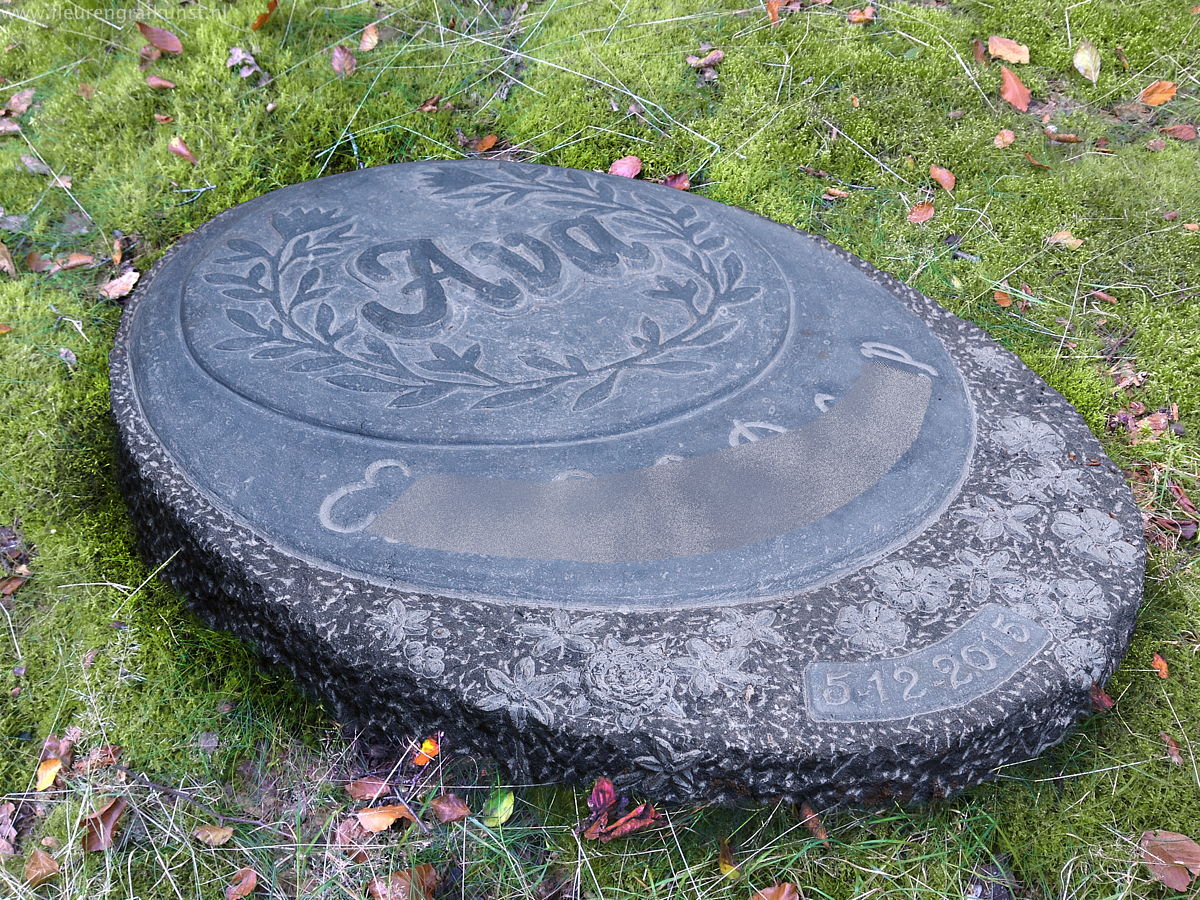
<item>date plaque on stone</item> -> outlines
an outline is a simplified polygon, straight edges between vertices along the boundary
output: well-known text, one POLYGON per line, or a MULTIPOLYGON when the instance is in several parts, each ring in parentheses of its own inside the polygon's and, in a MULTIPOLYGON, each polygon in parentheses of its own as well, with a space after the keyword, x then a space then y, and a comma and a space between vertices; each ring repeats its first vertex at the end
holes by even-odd
POLYGON ((327 699, 340 720, 380 736, 445 730, 449 744, 501 757, 518 778, 580 780, 607 773, 660 800, 789 797, 818 802, 928 799, 982 780, 997 766, 1033 756, 1065 735, 1126 650, 1142 588, 1141 520, 1121 477, 1071 406, 980 329, 826 241, 695 195, 607 175, 499 161, 417 162, 358 171, 277 190, 224 213, 182 241, 154 269, 127 308, 112 358, 112 398, 121 437, 123 484, 145 553, 212 623, 241 634, 327 699))

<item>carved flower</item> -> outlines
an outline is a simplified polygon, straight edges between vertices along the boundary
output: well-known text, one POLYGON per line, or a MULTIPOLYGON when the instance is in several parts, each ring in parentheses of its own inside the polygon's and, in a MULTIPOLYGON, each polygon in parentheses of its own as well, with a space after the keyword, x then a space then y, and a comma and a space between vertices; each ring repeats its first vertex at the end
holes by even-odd
POLYGON ((968 580, 971 597, 981 603, 990 599, 993 589, 1021 582, 1021 576, 1007 568, 1012 555, 1007 551, 999 551, 990 555, 985 555, 964 549, 957 552, 959 563, 948 569, 953 575, 968 580))
POLYGON ((1107 618, 1111 611, 1110 605, 1105 597, 1100 585, 1094 581, 1088 580, 1058 579, 1054 585, 1054 591, 1061 600, 1065 613, 1074 619, 1095 618, 1100 619, 1107 618))
POLYGON ((1136 562, 1139 550, 1131 543, 1122 539, 1120 524, 1114 519, 1099 509, 1085 509, 1082 513, 1057 512, 1050 528, 1056 535, 1064 540, 1068 548, 1077 555, 1110 565, 1130 566, 1136 562))
POLYGON ((436 677, 442 675, 445 670, 445 651, 441 648, 417 641, 409 641, 404 647, 404 653, 411 667, 419 674, 429 677, 436 677))
POLYGON ((286 241, 299 235, 342 224, 347 221, 337 210, 324 210, 317 208, 306 210, 298 207, 286 213, 278 212, 272 216, 272 226, 286 241))
POLYGON ((735 609, 731 609, 723 613, 723 619, 712 628, 712 632, 718 636, 727 637, 732 647, 744 647, 760 642, 779 646, 783 643, 783 638, 778 631, 773 628, 777 615, 773 610, 761 610, 752 614, 748 614, 735 609))
POLYGON ((506 709, 517 727, 524 727, 529 716, 548 726, 553 724, 553 714, 545 699, 563 679, 559 674, 536 674, 536 662, 530 657, 522 657, 515 665, 511 674, 500 669, 488 669, 485 676, 494 693, 479 701, 479 708, 489 711, 506 709))
POLYGON ((1091 639, 1077 638, 1062 642, 1055 652, 1058 662, 1080 688, 1089 688, 1093 683, 1098 683, 1102 675, 1106 662, 1104 651, 1099 643, 1091 639))
POLYGON ((640 772, 618 780, 625 784, 635 783, 648 794, 659 794, 666 790, 675 790, 687 796, 696 792, 696 765, 703 753, 701 749, 678 750, 668 741, 659 737, 651 737, 653 746, 650 753, 633 759, 633 764, 640 772))
POLYGON ((846 606, 839 610, 835 623, 835 629, 848 639, 855 648, 874 653, 896 649, 903 646, 908 636, 908 627, 895 610, 876 601, 869 601, 861 607, 846 606))
POLYGON ((590 711, 592 701, 617 710, 618 722, 624 727, 631 727, 643 716, 649 713, 660 713, 671 718, 682 719, 685 713, 672 696, 678 681, 669 664, 664 648, 660 645, 641 647, 625 645, 610 636, 605 638, 602 646, 587 659, 583 667, 582 678, 586 693, 578 698, 572 709, 573 714, 583 715, 590 711))
POLYGON ((1036 621, 1061 640, 1071 634, 1075 628, 1075 624, 1065 615, 1061 606, 1055 598, 1052 587, 1043 582, 1028 578, 1016 583, 1004 584, 1002 591, 1014 612, 1036 621))
POLYGON ((604 623, 600 617, 590 617, 575 619, 564 610, 556 610, 551 614, 550 623, 529 622, 518 625, 518 631, 525 637, 537 639, 532 651, 534 656, 542 657, 555 652, 561 660, 565 650, 588 654, 596 649, 595 641, 589 635, 604 623))
POLYGON ((1042 460, 1035 471, 1014 471, 1003 476, 999 479, 1010 499, 1017 502, 1025 500, 1050 501, 1054 496, 1067 495, 1079 496, 1087 492, 1082 480, 1082 472, 1078 469, 1063 469, 1048 460, 1042 460))
POLYGON ((932 612, 947 606, 950 598, 951 579, 948 574, 936 568, 925 566, 918 567, 909 562, 901 560, 884 563, 872 569, 869 573, 875 582, 876 590, 890 607, 902 612, 918 610, 932 612))
POLYGON ((1024 522, 1037 514, 1037 507, 1023 503, 1008 509, 989 496, 981 495, 976 498, 975 504, 957 511, 959 517, 974 523, 976 536, 981 540, 988 541, 1006 536, 1022 542, 1029 542, 1032 537, 1024 522))
POLYGON ((411 595, 391 600, 384 612, 375 616, 373 620, 382 627, 394 646, 401 646, 409 636, 424 636, 428 629, 427 621, 430 616, 429 610, 409 610, 404 600, 416 600, 411 595))
POLYGON ((1021 414, 1004 418, 990 436, 993 441, 1009 452, 1041 456, 1049 456, 1061 453, 1064 448, 1064 440, 1049 424, 1034 420, 1021 414))
POLYGON ((710 696, 718 690, 739 689, 751 684, 761 682, 762 678, 740 671, 749 656, 746 647, 735 647, 725 650, 718 650, 701 640, 693 638, 687 641, 686 648, 691 655, 673 660, 674 665, 690 677, 690 688, 703 696, 710 696))

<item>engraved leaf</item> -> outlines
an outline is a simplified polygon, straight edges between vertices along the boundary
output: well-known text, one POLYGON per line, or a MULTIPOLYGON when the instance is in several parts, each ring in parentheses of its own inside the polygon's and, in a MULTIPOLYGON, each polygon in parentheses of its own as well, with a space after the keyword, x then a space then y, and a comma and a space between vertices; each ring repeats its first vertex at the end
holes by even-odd
POLYGON ((573 405, 574 410, 585 410, 595 406, 607 399, 615 388, 619 374, 619 370, 613 372, 602 381, 580 394, 573 405))
POLYGON ((231 249, 241 252, 266 257, 272 256, 263 246, 253 241, 242 239, 232 239, 227 242, 227 246, 231 249))
POLYGON ((564 373, 573 371, 570 367, 547 357, 539 355, 524 355, 519 357, 522 362, 528 367, 542 371, 558 373, 564 373))
POLYGON ((461 372, 465 369, 463 362, 457 359, 452 360, 434 359, 435 360, 418 361, 413 365, 426 371, 441 373, 450 373, 461 372))
POLYGON ((737 328, 740 322, 732 321, 715 325, 698 334, 685 343, 690 347, 705 347, 721 342, 731 335, 737 328))
POLYGON ((425 405, 433 402, 446 395, 448 391, 442 387, 434 385, 429 385, 421 387, 413 388, 402 391, 387 405, 391 408, 405 408, 425 405))
POLYGON ((279 346, 275 347, 268 347, 251 354, 251 359, 278 359, 293 355, 305 349, 303 346, 279 346))
POLYGON ((339 356, 312 356, 298 361, 287 366, 285 371, 294 372, 312 372, 324 370, 345 362, 344 358, 339 356))
POLYGON ((588 368, 585 362, 578 356, 567 354, 564 358, 571 367, 572 371, 580 374, 584 374, 588 372, 588 368))
POLYGON ((214 345, 214 349, 229 351, 239 351, 249 349, 260 345, 267 339, 264 337, 244 337, 230 339, 214 345))
POLYGON ((522 388, 504 391, 484 397, 472 405, 472 409, 490 409, 507 407, 531 401, 545 395, 554 389, 557 385, 551 384, 528 388, 522 388))
POLYGON ((249 289, 241 289, 227 288, 221 291, 222 295, 230 299, 246 301, 258 300, 264 298, 260 291, 249 289))
POLYGON ((260 283, 262 279, 266 274, 266 267, 262 262, 254 264, 248 274, 247 279, 248 284, 256 285, 260 283))
POLYGON ((651 368, 673 374, 682 374, 699 373, 709 371, 712 367, 710 363, 686 360, 664 360, 638 364, 640 368, 651 368))
POLYGON ((244 310, 230 308, 225 310, 226 316, 235 326, 248 333, 265 335, 267 332, 253 316, 244 310))
POLYGON ((372 336, 366 336, 364 339, 364 344, 367 351, 372 355, 388 363, 399 363, 390 347, 379 338, 372 336))
POLYGON ((435 357, 442 360, 458 360, 460 357, 451 348, 444 344, 436 342, 432 342, 429 346, 435 357))
POLYGON ((722 297, 720 302, 722 306, 730 306, 737 305, 753 301, 762 294, 762 288, 758 286, 742 286, 731 291, 722 297))
POLYGON ((322 302, 317 309, 315 320, 315 325, 318 333, 328 338, 334 321, 334 312, 332 308, 328 303, 322 302))
POLYGON ((656 346, 661 343, 661 329, 657 322, 648 316, 644 316, 640 323, 640 331, 650 344, 656 346))
POLYGON ((247 284, 246 279, 241 276, 229 273, 214 273, 203 276, 205 281, 211 284, 247 284))
POLYGON ((727 280, 727 286, 731 287, 739 281, 744 273, 744 266, 739 256, 734 253, 730 253, 724 259, 722 264, 727 280))
POLYGON ((319 268, 310 268, 304 274, 299 281, 298 290, 300 294, 307 294, 316 286, 320 279, 321 273, 319 268))
POLYGON ((371 376, 358 374, 340 375, 330 376, 325 380, 339 387, 359 392, 394 392, 400 385, 394 382, 371 376))

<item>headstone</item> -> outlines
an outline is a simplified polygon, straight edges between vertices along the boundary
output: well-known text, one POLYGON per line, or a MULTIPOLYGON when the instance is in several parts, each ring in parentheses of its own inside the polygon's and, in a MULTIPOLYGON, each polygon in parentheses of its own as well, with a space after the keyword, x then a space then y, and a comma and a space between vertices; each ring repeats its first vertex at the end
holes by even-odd
POLYGON ((124 458, 124 485, 146 553, 212 622, 244 636, 329 700, 339 720, 380 736, 447 732, 447 744, 500 756, 520 779, 582 779, 605 773, 659 800, 803 797, 812 802, 922 800, 958 789, 1062 739, 1126 650, 1141 592, 1140 518, 1120 474, 1066 401, 974 326, 828 242, 686 192, 605 175, 507 162, 417 162, 358 171, 274 191, 220 215, 170 251, 128 306, 112 359, 113 402, 124 458))

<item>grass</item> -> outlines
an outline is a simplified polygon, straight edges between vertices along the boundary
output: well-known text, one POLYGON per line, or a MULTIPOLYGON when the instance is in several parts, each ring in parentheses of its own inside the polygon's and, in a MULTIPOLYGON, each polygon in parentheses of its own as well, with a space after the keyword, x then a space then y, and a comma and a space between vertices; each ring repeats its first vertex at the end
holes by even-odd
MULTIPOLYGON (((646 178, 686 171, 703 194, 827 236, 986 327, 1075 404, 1118 462, 1135 476, 1140 501, 1166 518, 1184 517, 1165 489, 1170 478, 1197 497, 1200 465, 1200 234, 1182 226, 1200 221, 1197 142, 1150 144, 1162 126, 1200 120, 1196 57, 1200 18, 1179 2, 882 3, 876 24, 849 25, 843 0, 787 15, 777 28, 743 2, 431 2, 332 5, 286 0, 262 30, 249 30, 261 4, 202 0, 117 8, 95 1, 0 3, 0 74, 4 97, 30 86, 37 92, 20 134, 0 138, 0 205, 26 220, 0 233, 22 272, 0 282, 0 370, 5 421, 0 429, 0 520, 18 519, 36 551, 33 579, 9 600, 0 654, 0 789, 21 802, 22 855, 0 872, 5 897, 217 897, 239 865, 260 872, 259 896, 358 897, 370 875, 429 861, 447 878, 446 896, 544 897, 558 878, 571 896, 739 898, 775 881, 796 880, 810 897, 962 897, 979 867, 1001 862, 1033 897, 1167 896, 1137 860, 1136 841, 1145 828, 1200 834, 1200 777, 1194 751, 1200 728, 1200 580, 1190 548, 1156 547, 1131 655, 1108 688, 1118 705, 1039 760, 1005 768, 996 782, 930 808, 827 813, 829 847, 811 835, 794 809, 669 810, 669 827, 600 848, 572 835, 583 799, 568 789, 521 790, 515 817, 498 830, 463 824, 381 837, 363 864, 329 849, 329 824, 346 814, 339 782, 372 762, 368 748, 346 743, 322 711, 228 637, 203 629, 134 556, 129 523, 114 487, 105 361, 120 309, 95 292, 107 269, 28 274, 25 255, 84 251, 104 260, 121 234, 142 271, 181 235, 238 201, 321 174, 404 160, 468 155, 472 139, 496 133, 503 154, 559 165, 601 169, 630 152, 643 158, 646 178), (35 798, 32 781, 42 740, 73 725, 82 729, 81 751, 115 743, 130 770, 190 796, 168 794, 110 768, 35 798), (970 40, 1000 33, 1029 45, 1032 65, 1015 67, 1036 98, 1026 115, 998 100, 999 67, 975 62, 970 40), (132 801, 116 850, 85 855, 79 848, 79 817, 108 791, 132 801), (1178 403, 1184 433, 1141 442, 1105 430, 1107 418, 1134 400, 1151 409, 1178 403), (186 51, 151 68, 177 88, 156 92, 145 85, 134 17, 177 32, 186 51), (333 74, 329 51, 380 19, 384 39, 346 79, 333 74), (64 874, 35 892, 21 883, 22 859, 47 837, 64 874), (210 810, 272 826, 237 823, 230 844, 208 849, 188 836, 193 826, 214 820, 210 810), (683 58, 706 42, 726 51, 716 84, 701 85, 683 58), (1104 67, 1095 86, 1072 71, 1070 54, 1082 37, 1098 46, 1104 67), (1159 78, 1179 83, 1178 97, 1157 109, 1133 103, 1140 89, 1159 78), (248 50, 271 79, 241 78, 224 64, 233 46, 248 50), (745 878, 723 878, 717 866, 717 843, 729 838, 745 878), (67 190, 27 171, 21 156, 35 156, 72 182, 67 190), (1149 373, 1143 385, 1118 391, 1108 371, 1118 364, 1149 373), (935 162, 957 174, 954 196, 934 190, 927 171, 935 162), (925 227, 906 222, 908 207, 931 196, 938 213, 925 227), (1084 240, 1078 251, 1045 244, 1060 229, 1084 240), (1167 762, 1160 731, 1179 741, 1184 765, 1167 762), (171 136, 185 140, 198 165, 167 152, 171 136), (1081 136, 1082 143, 1050 142, 1043 125, 1081 136), (1020 303, 1000 308, 992 292, 1006 284, 1020 303), (1162 680, 1148 666, 1156 651, 1171 665, 1162 680), (1007 150, 992 145, 1003 127, 1017 135, 1007 150), (434 94, 443 99, 434 113, 416 109, 434 94), (829 186, 848 190, 845 200, 822 199, 829 186)), ((410 776, 416 797, 453 785, 478 809, 500 776, 467 759, 410 776)))

